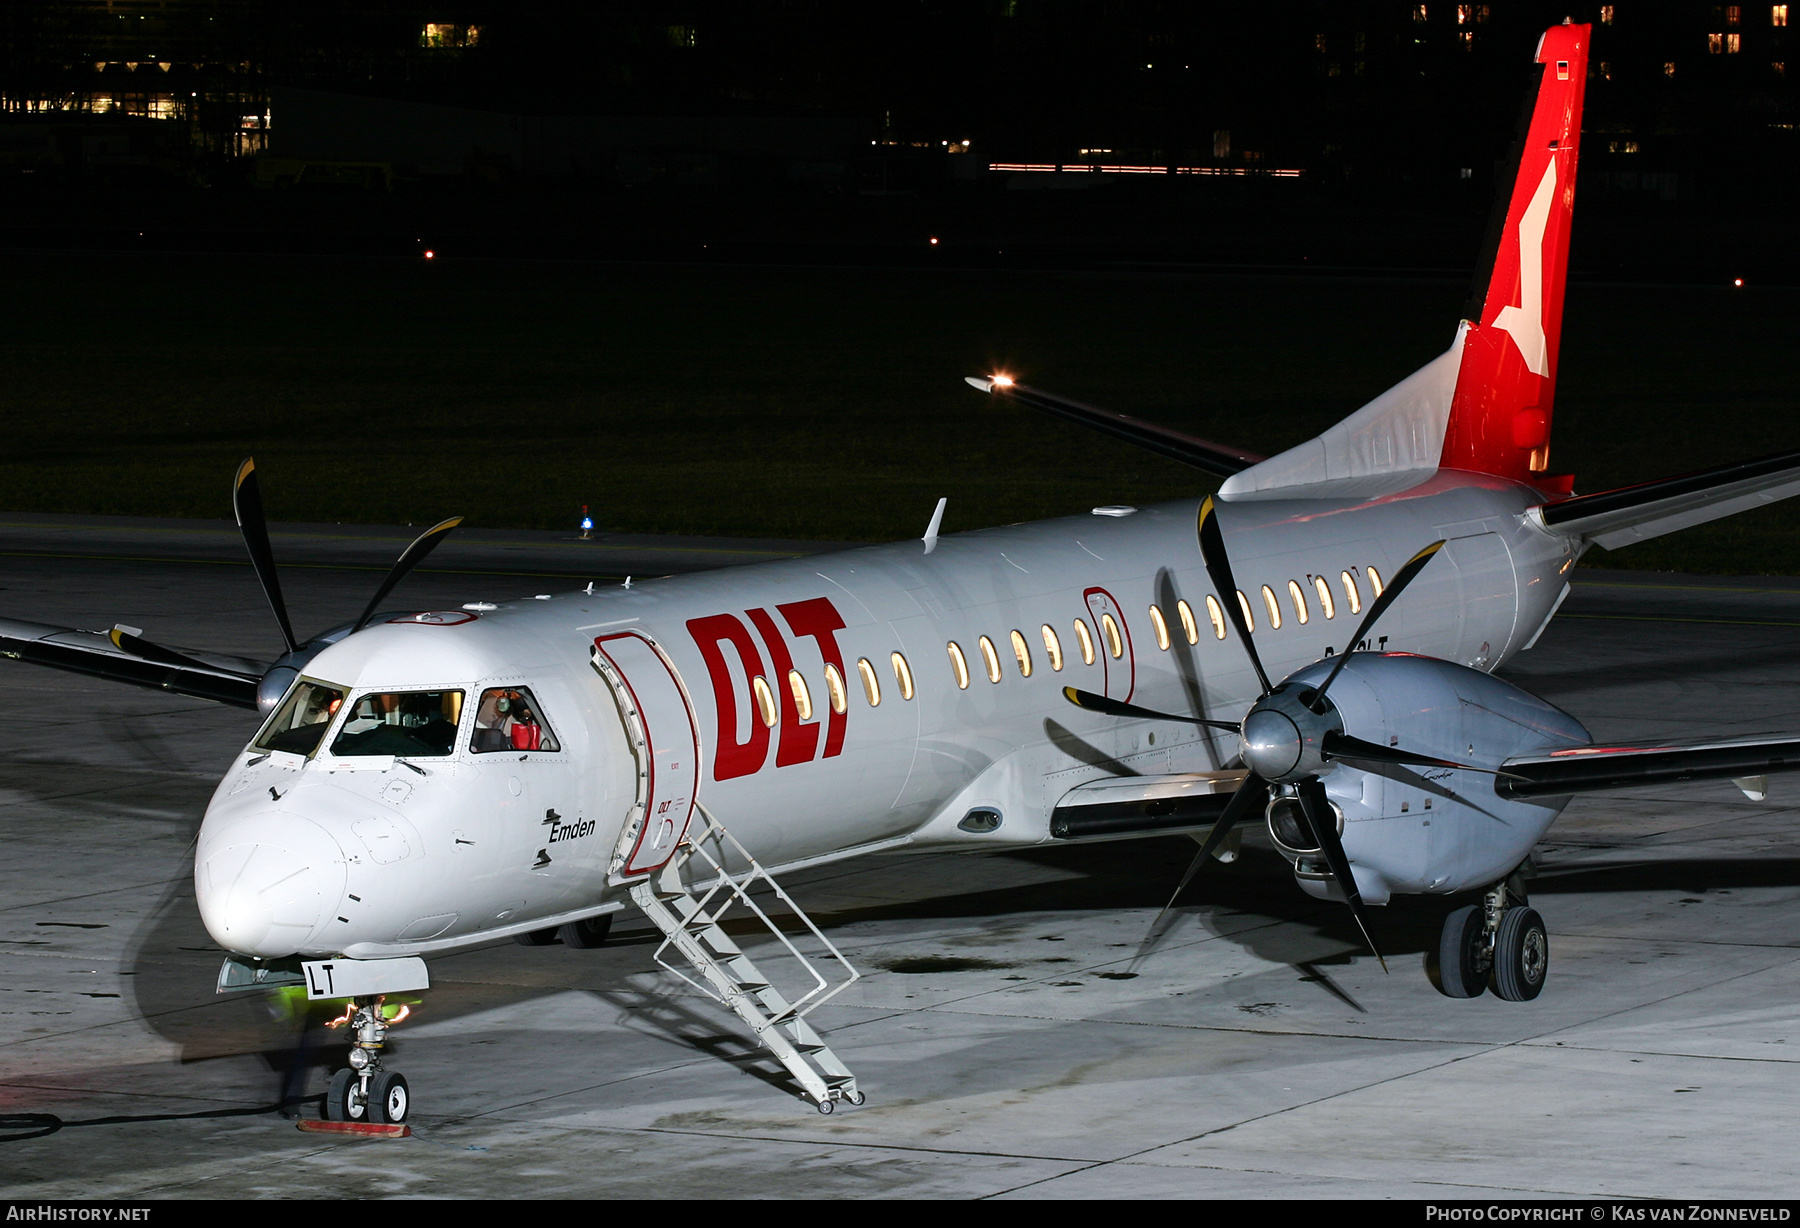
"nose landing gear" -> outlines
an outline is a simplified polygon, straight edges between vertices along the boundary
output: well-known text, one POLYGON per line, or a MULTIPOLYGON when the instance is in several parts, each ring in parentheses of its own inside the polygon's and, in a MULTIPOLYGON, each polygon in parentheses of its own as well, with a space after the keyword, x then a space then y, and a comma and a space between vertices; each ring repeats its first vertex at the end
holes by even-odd
POLYGON ((1530 1001, 1541 993, 1548 971, 1548 939, 1541 917, 1527 905, 1522 868, 1488 890, 1481 903, 1458 908, 1448 915, 1442 928, 1437 955, 1437 978, 1440 991, 1453 998, 1474 998, 1491 987, 1496 996, 1508 1001, 1530 1001))
POLYGON ((397 1124, 406 1121, 410 1108, 410 1090, 404 1075, 383 1069, 381 1055, 388 1029, 380 997, 360 997, 353 999, 354 1011, 347 1022, 354 1037, 348 1066, 333 1077, 326 1097, 324 1117, 327 1121, 397 1124))

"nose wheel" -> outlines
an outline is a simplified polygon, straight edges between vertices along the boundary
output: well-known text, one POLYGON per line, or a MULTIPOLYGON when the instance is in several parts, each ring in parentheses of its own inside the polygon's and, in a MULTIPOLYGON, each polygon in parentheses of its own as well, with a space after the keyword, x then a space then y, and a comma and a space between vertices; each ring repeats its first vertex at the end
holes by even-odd
POLYGON ((381 1057, 388 1027, 382 1016, 380 998, 358 998, 349 1025, 354 1038, 347 1067, 333 1075, 325 1100, 324 1116, 327 1121, 382 1124, 399 1124, 406 1121, 410 1110, 410 1089, 404 1075, 383 1068, 381 1057))

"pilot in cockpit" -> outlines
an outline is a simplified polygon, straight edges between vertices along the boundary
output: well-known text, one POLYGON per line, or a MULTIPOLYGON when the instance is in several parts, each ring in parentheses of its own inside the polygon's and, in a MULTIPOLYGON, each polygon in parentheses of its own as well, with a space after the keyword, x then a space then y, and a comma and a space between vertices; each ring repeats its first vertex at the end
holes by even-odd
POLYGON ((555 750, 554 741, 546 738, 544 728, 533 708, 530 693, 519 688, 495 688, 484 692, 477 711, 475 728, 471 740, 471 750, 477 753, 510 750, 555 750))

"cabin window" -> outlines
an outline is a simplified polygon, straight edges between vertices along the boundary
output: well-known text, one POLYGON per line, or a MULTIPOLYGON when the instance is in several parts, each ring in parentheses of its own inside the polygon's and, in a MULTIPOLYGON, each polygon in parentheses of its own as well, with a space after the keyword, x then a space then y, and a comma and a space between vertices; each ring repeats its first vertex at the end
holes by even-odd
POLYGON ((1297 581, 1289 580, 1288 585, 1289 595, 1294 607, 1296 619, 1300 624, 1305 625, 1309 620, 1309 614, 1303 591, 1297 581))
POLYGON ((982 635, 977 641, 987 675, 991 683, 998 683, 1001 679, 1001 665, 995 646, 989 637, 982 635))
POLYGON ((293 690, 254 743, 256 750, 277 751, 309 756, 314 753, 347 694, 348 689, 303 679, 293 690))
POLYGON ((1163 615, 1158 605, 1152 604, 1149 608, 1149 614, 1159 648, 1165 651, 1169 649, 1171 643, 1168 629, 1163 615))
POLYGON ((1073 623, 1084 664, 1091 665, 1095 662, 1096 656, 1092 636, 1087 625, 1084 620, 1077 618, 1073 623))
POLYGON ((479 701, 469 748, 474 753, 515 750, 555 751, 560 749, 531 692, 527 688, 509 687, 484 690, 479 701))
MULTIPOLYGON (((453 753, 464 693, 459 691, 388 692, 368 693, 356 698, 331 747, 331 754, 341 756, 443 757, 453 753)), ((513 696, 513 713, 534 730, 538 728, 534 707, 521 701, 523 691, 487 692, 513 696)), ((534 735, 521 749, 539 749, 534 735)))
POLYGON ((951 640, 947 645, 947 650, 952 666, 957 686, 961 689, 967 689, 970 681, 970 676, 965 656, 959 644, 951 640))
POLYGON ((880 684, 875 670, 869 659, 863 658, 858 660, 858 671, 869 707, 877 707, 881 701, 880 684))
POLYGON ((1262 585, 1261 590, 1261 595, 1266 609, 1271 630, 1281 628, 1281 614, 1275 595, 1268 585, 1262 585))
POLYGON ((904 656, 898 652, 893 652, 891 656, 891 663, 903 700, 910 701, 914 695, 914 685, 909 665, 904 656))
POLYGON ((778 715, 776 703, 770 687, 763 677, 757 676, 752 679, 752 692, 761 718, 766 727, 772 728, 777 723, 778 715))
POLYGON ((1312 581, 1324 615, 1329 620, 1335 618, 1335 604, 1330 587, 1323 577, 1313 576, 1312 581))
POLYGON ((1010 641, 1020 673, 1022 677, 1029 677, 1032 672, 1032 662, 1027 641, 1019 631, 1015 630, 1010 633, 1010 641))
POLYGON ((1378 598, 1383 595, 1385 586, 1379 573, 1374 566, 1367 566, 1365 570, 1371 584, 1374 595, 1378 598))
POLYGON ((1199 636, 1195 616, 1191 607, 1184 599, 1177 602, 1177 610, 1187 641, 1190 645, 1197 644, 1199 636))
POLYGON ((1106 639, 1109 653, 1115 659, 1121 658, 1123 654, 1123 643, 1119 626, 1110 613, 1102 613, 1101 618, 1102 626, 1106 639))
POLYGON ((1361 601, 1358 587, 1350 572, 1346 570, 1340 574, 1350 613, 1354 615, 1361 613, 1361 601))
POLYGON ((1205 600, 1208 616, 1216 639, 1223 640, 1227 637, 1227 623, 1219 602, 1215 597, 1208 595, 1205 600))
POLYGON ((1053 672, 1060 672, 1063 667, 1063 658, 1059 639, 1053 628, 1046 623, 1041 629, 1042 638, 1053 672))
POLYGON ((788 684, 795 703, 799 720, 803 722, 812 719, 812 704, 809 689, 802 675, 796 670, 789 670, 788 675, 788 684))
POLYGON ((1244 622, 1245 629, 1251 632, 1255 631, 1255 622, 1249 600, 1242 591, 1238 590, 1236 594, 1244 622))
POLYGON ((827 686, 829 702, 833 712, 842 715, 847 710, 847 696, 844 678, 835 665, 827 663, 824 670, 827 686))

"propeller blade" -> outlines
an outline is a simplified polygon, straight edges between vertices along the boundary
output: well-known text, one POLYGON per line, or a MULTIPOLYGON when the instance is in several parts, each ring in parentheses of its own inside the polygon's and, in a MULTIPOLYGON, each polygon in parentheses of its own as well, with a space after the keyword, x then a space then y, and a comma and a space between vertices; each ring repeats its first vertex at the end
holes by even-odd
POLYGON ((1443 540, 1439 540, 1419 551, 1395 574, 1381 594, 1371 605, 1367 613, 1335 665, 1315 694, 1311 704, 1315 712, 1323 712, 1322 702, 1326 693, 1354 651, 1354 646, 1366 639, 1373 626, 1438 551, 1447 543, 1443 540))
POLYGON ((376 612, 378 607, 401 580, 461 523, 462 517, 455 517, 440 522, 427 530, 410 544, 393 566, 349 633, 354 634, 364 628, 376 612))
POLYGON ((1299 782, 1298 791, 1306 821, 1338 882, 1353 916, 1371 952, 1375 954, 1385 973, 1387 966, 1371 935, 1363 903, 1334 821, 1324 787, 1315 776, 1299 782))
POLYGON ((1111 699, 1105 696, 1072 687, 1063 687, 1063 695, 1073 705, 1084 710, 1115 716, 1167 720, 1194 724, 1236 733, 1241 727, 1236 723, 1164 713, 1111 699))
POLYGON ((1387 747, 1333 731, 1325 733, 1321 745, 1321 751, 1327 759, 1358 759, 1374 762, 1480 771, 1494 774, 1494 770, 1411 752, 1397 747, 1387 747))
POLYGON ((1233 827, 1265 802, 1268 788, 1267 782, 1251 773, 1232 796, 1168 901, 1153 922, 1150 932, 1154 934, 1163 917, 1174 907, 1176 901, 1191 881, 1228 835, 1233 827))
POLYGON ((289 652, 297 651, 299 645, 293 632, 281 592, 252 457, 241 462, 234 481, 233 504, 235 517, 248 550, 253 567, 278 623, 289 652))
POLYGON ((1198 538, 1204 563, 1219 599, 1236 629, 1265 695, 1274 690, 1256 649, 1240 600, 1216 514, 1213 499, 1209 496, 1203 501, 1198 518, 1198 538))
POLYGON ((253 682, 259 679, 207 663, 144 639, 132 629, 116 624, 107 636, 115 647, 142 660, 175 668, 191 669, 217 673, 225 673, 247 678, 253 682))

